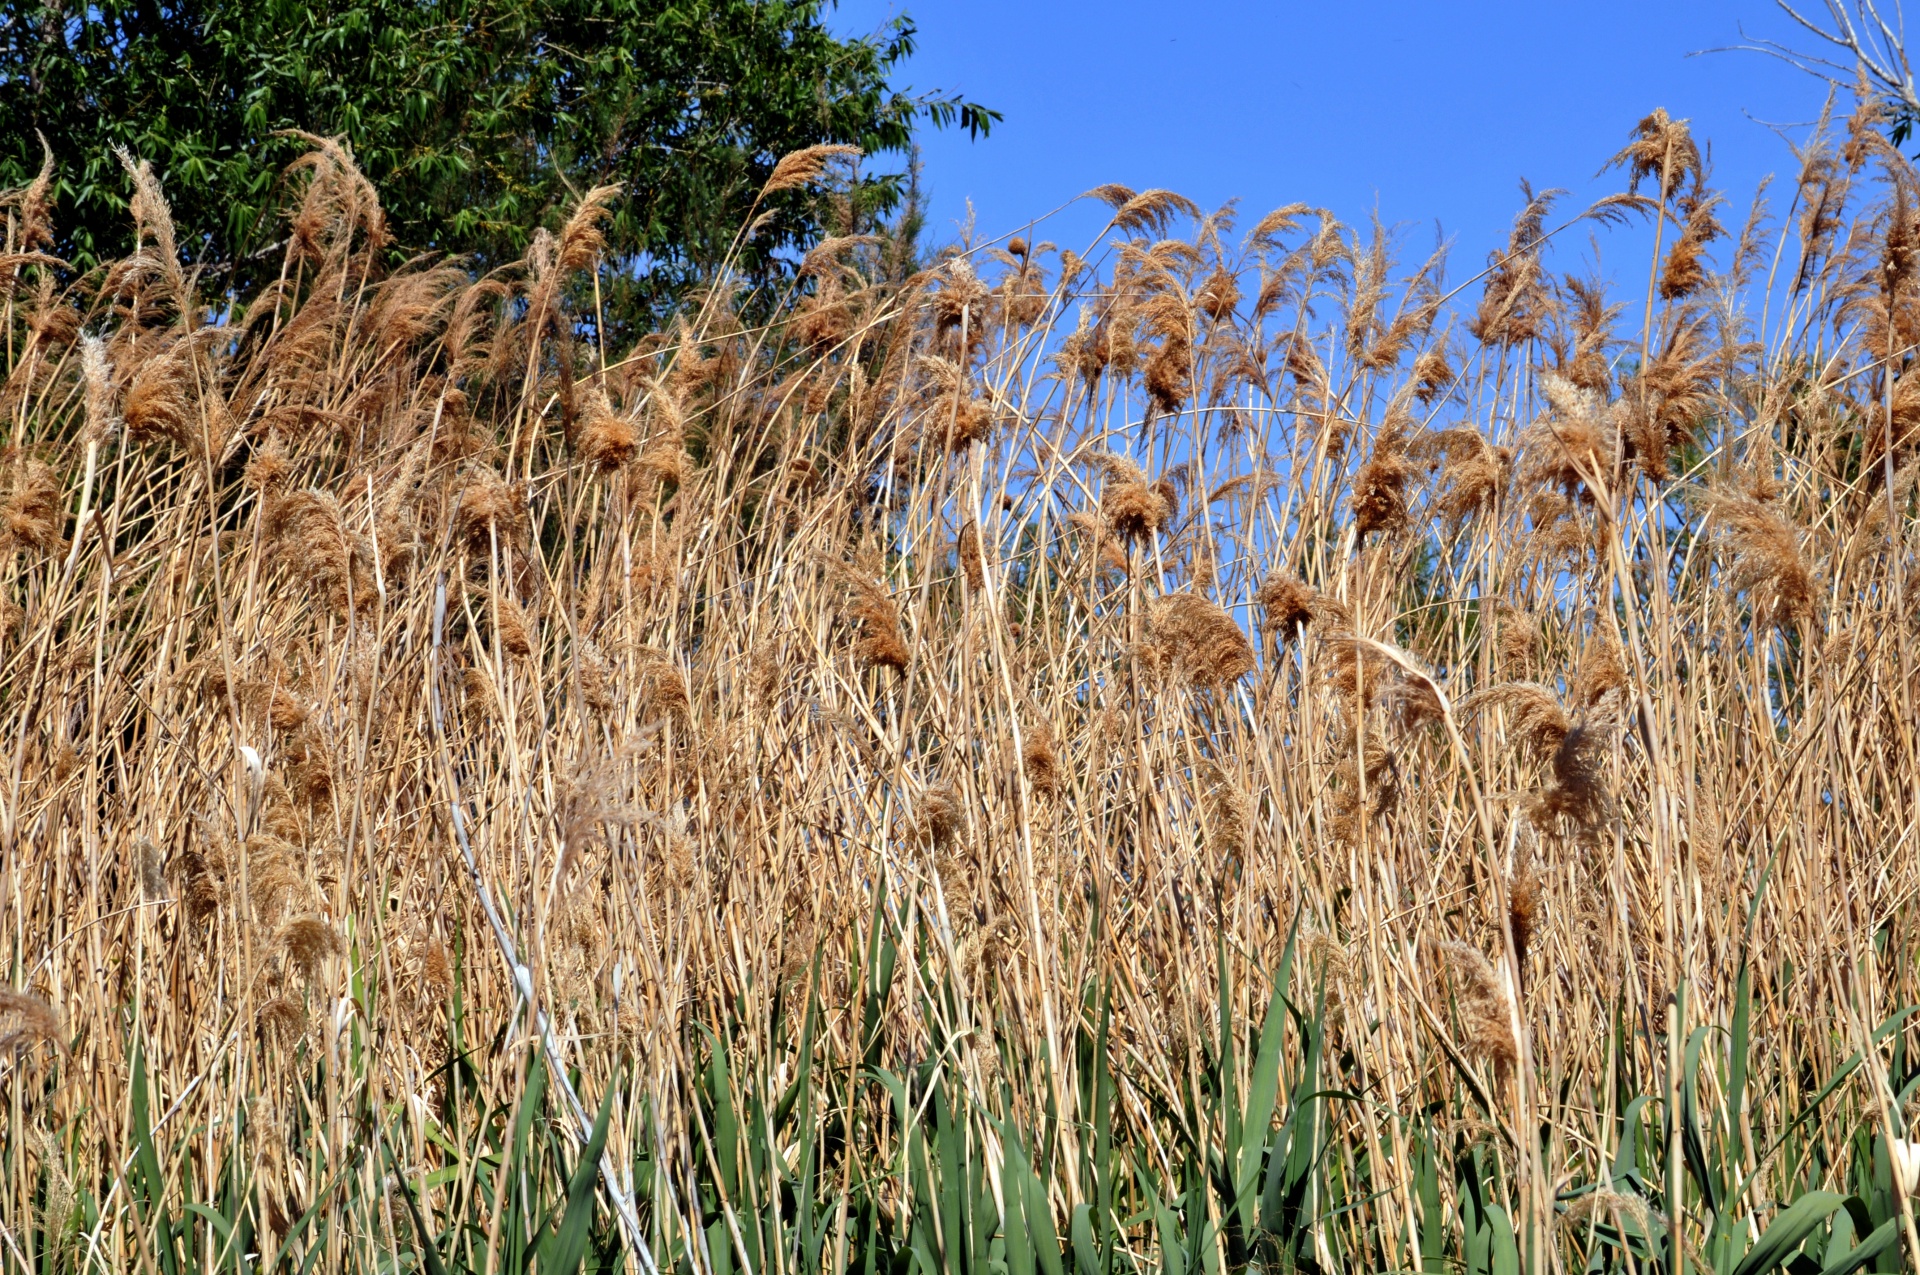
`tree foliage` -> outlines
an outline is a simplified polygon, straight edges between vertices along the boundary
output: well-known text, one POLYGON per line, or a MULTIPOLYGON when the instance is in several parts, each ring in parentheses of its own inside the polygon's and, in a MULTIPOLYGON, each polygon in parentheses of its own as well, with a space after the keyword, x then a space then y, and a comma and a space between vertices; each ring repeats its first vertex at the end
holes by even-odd
MULTIPOLYGON (((290 131, 342 137, 383 194, 397 251, 461 254, 481 269, 519 256, 534 228, 554 221, 580 191, 609 182, 623 191, 608 227, 610 310, 635 314, 660 306, 725 255, 754 196, 780 154, 822 142, 856 144, 871 157, 904 154, 920 121, 985 133, 1000 116, 962 98, 894 89, 889 79, 914 47, 914 26, 903 16, 872 38, 840 38, 826 27, 824 0, 101 0, 9 0, 0 16, 0 186, 22 184, 41 167, 43 139, 56 160, 63 254, 81 266, 116 256, 128 243, 127 184, 114 149, 149 160, 164 181, 187 251, 244 288, 284 233, 278 175, 307 144, 290 131)), ((785 250, 888 212, 902 197, 901 173, 854 171, 831 202, 797 193, 781 200, 741 252, 748 271, 769 271, 785 250)))

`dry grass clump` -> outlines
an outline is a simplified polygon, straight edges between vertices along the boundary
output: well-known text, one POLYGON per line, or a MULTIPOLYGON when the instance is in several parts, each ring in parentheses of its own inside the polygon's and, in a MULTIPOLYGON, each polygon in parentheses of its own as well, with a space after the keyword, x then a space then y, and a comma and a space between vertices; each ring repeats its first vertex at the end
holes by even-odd
MULTIPOLYGON (((1643 213, 1650 314, 1563 268, 1549 193, 1526 193, 1511 239, 1454 315, 1439 259, 1403 273, 1388 237, 1297 205, 1239 222, 1163 191, 1097 190, 1115 216, 1096 243, 958 249, 922 270, 896 232, 872 225, 815 248, 789 301, 743 294, 729 265, 675 322, 619 351, 587 338, 607 191, 557 214, 518 264, 477 281, 446 265, 389 265, 376 192, 330 142, 290 173, 281 281, 211 327, 152 172, 129 160, 128 260, 84 277, 47 256, 50 185, 6 197, 0 410, 0 893, 14 987, 0 994, 0 1081, 21 1134, 0 1136, 0 1263, 130 1270, 217 1212, 263 1254, 317 1270, 389 1269, 434 1236, 448 1269, 486 1269, 537 1243, 611 1085, 607 1169, 592 1194, 593 1251, 652 1269, 817 1272, 950 1259, 1052 1232, 1102 1265, 1345 1270, 1473 1263, 1495 1199, 1546 1269, 1657 1267, 1666 1228, 1731 1267, 1784 1201, 1844 1177, 1871 1207, 1876 1095, 1863 1068, 1806 1120, 1804 1078, 1837 1076, 1896 1006, 1916 1003, 1914 810, 1920 398, 1886 351, 1920 334, 1914 173, 1864 134, 1807 145, 1774 295, 1753 263, 1769 225, 1725 236, 1700 142, 1658 112, 1636 127, 1600 224, 1643 213), (1694 1074, 1705 1145, 1728 1148, 1720 1214, 1643 1129, 1628 1203, 1619 1112, 1664 1110, 1694 1074), (1752 1024, 1745 1093, 1725 1085, 1736 1023, 1752 1024)), ((782 159, 762 195, 852 209, 841 148, 782 159)))

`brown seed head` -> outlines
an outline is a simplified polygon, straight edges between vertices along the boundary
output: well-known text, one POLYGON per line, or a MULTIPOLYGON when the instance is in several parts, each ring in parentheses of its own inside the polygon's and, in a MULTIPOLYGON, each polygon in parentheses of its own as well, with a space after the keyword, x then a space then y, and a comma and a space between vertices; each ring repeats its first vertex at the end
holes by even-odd
POLYGON ((1507 711, 1510 737, 1537 761, 1544 762, 1551 759, 1571 730, 1571 720, 1552 690, 1536 682, 1509 682, 1474 692, 1464 697, 1457 706, 1462 716, 1487 708, 1501 707, 1507 711))
POLYGON ((625 466, 638 450, 638 431, 633 421, 614 412, 603 389, 596 385, 590 388, 584 397, 575 443, 576 451, 582 461, 601 473, 612 473, 625 466))
POLYGON ((761 197, 811 184, 823 171, 829 162, 836 158, 859 158, 863 153, 858 146, 835 144, 813 145, 784 155, 776 164, 761 192, 761 197))
POLYGON ((263 502, 275 500, 282 495, 291 473, 291 463, 286 449, 278 435, 274 434, 252 452, 243 472, 243 485, 261 495, 263 502))
POLYGON ((581 200, 563 228, 559 241, 558 262, 560 269, 566 272, 586 270, 594 266, 605 246, 605 239, 601 224, 609 214, 608 206, 621 189, 617 184, 594 187, 581 200))
POLYGON ((909 663, 911 652, 900 626, 898 607, 889 593, 877 581, 850 569, 845 575, 850 597, 844 614, 855 624, 857 635, 853 651, 864 666, 889 668, 903 672, 909 663))
POLYGON ((44 554, 57 554, 66 547, 61 533, 66 513, 61 506, 60 485, 49 465, 16 452, 11 467, 10 486, 4 501, 0 501, 0 555, 19 550, 36 550, 44 554))
POLYGON ((1304 627, 1313 617, 1313 605, 1319 592, 1299 578, 1276 568, 1267 575, 1255 592, 1254 601, 1263 610, 1262 629, 1275 634, 1283 642, 1296 639, 1304 627))
POLYGON ((523 493, 490 470, 481 469, 473 472, 467 484, 460 492, 454 518, 457 530, 473 549, 484 551, 490 544, 490 530, 504 544, 511 543, 521 528, 526 515, 526 505, 523 493))
POLYGON ((1147 653, 1151 661, 1163 674, 1198 685, 1212 685, 1237 680, 1256 667, 1252 645, 1232 618, 1213 601, 1192 592, 1179 592, 1156 599, 1149 607, 1147 653))
POLYGON ((510 655, 523 658, 532 655, 538 640, 538 631, 534 621, 519 603, 504 593, 497 590, 492 593, 490 600, 494 623, 494 630, 503 651, 510 655))
POLYGON ((1786 630, 1813 618, 1818 594, 1812 571, 1801 548, 1802 536, 1774 504, 1761 502, 1739 492, 1708 491, 1698 499, 1719 530, 1718 541, 1732 560, 1729 581, 1734 590, 1747 594, 1757 632, 1775 628, 1786 630))
POLYGON ((1664 108, 1657 108, 1636 125, 1628 145, 1609 161, 1607 168, 1627 168, 1630 192, 1637 191, 1642 180, 1652 177, 1659 185, 1658 197, 1663 203, 1680 190, 1683 182, 1691 178, 1697 186, 1704 172, 1701 152, 1691 136, 1687 120, 1673 120, 1664 108))
POLYGON ((1507 882, 1509 929, 1519 971, 1519 981, 1523 997, 1529 952, 1541 918, 1542 899, 1539 879, 1530 861, 1524 861, 1507 882))
POLYGON ((43 162, 33 182, 11 197, 20 214, 17 243, 18 251, 29 253, 53 247, 55 242, 51 215, 54 169, 53 154, 42 134, 39 139, 43 149, 43 162))
POLYGON ((298 970, 308 983, 312 983, 326 959, 343 951, 342 941, 334 929, 318 917, 308 916, 289 922, 280 932, 280 943, 292 967, 298 970))
POLYGON ((1157 485, 1149 483, 1140 468, 1122 455, 1106 454, 1097 460, 1107 476, 1101 492, 1100 511, 1107 526, 1117 535, 1127 541, 1148 539, 1168 521, 1173 512, 1168 492, 1157 485))
POLYGON ((985 568, 978 525, 976 520, 970 518, 962 527, 957 540, 956 549, 961 571, 970 592, 976 592, 985 586, 985 568))
POLYGON ((1241 298, 1241 291, 1233 274, 1224 268, 1217 268, 1203 283, 1196 297, 1196 306, 1215 321, 1224 321, 1232 316, 1241 298))
POLYGON ((299 1001, 285 995, 276 997, 262 1005, 257 1014, 257 1028, 262 1038, 281 1046, 287 1046, 298 1040, 305 1032, 307 1024, 306 1013, 299 1001))
POLYGON ((929 788, 922 796, 917 831, 920 837, 931 844, 938 853, 948 850, 956 840, 964 837, 967 831, 966 813, 957 793, 949 786, 929 788))
POLYGON ((1045 721, 1038 721, 1024 733, 1022 764, 1029 783, 1036 793, 1047 796, 1055 795, 1060 781, 1060 768, 1051 727, 1045 721))
POLYGON ((1491 962, 1478 950, 1464 943, 1446 942, 1437 945, 1439 957, 1451 975, 1457 1008, 1470 1054, 1493 1062, 1499 1074, 1505 1075, 1517 1062, 1517 1048, 1513 1033, 1509 998, 1491 962))
POLYGON ((1377 531, 1391 535, 1404 529, 1408 525, 1407 485, 1414 471, 1406 446, 1406 439, 1403 431, 1390 423, 1381 428, 1372 453, 1356 473, 1353 482, 1351 505, 1357 534, 1362 537, 1377 531))
POLYGON ((0 985, 0 1054, 9 1054, 40 1041, 51 1043, 64 1054, 67 1049, 62 1030, 60 1016, 44 999, 31 994, 0 985))
POLYGON ((438 937, 428 940, 421 960, 420 973, 423 986, 433 995, 443 998, 451 994, 453 987, 452 965, 449 951, 444 943, 438 937))

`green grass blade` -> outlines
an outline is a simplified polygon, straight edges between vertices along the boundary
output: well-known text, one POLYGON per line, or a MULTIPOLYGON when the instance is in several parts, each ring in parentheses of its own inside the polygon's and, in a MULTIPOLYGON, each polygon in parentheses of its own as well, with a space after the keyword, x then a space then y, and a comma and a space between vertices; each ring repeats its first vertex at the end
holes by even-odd
POLYGON ((1802 1195, 1775 1217, 1743 1259, 1734 1268, 1732 1275, 1762 1275, 1784 1266, 1799 1247, 1827 1217, 1843 1205, 1845 1197, 1833 1192, 1811 1191, 1802 1195))

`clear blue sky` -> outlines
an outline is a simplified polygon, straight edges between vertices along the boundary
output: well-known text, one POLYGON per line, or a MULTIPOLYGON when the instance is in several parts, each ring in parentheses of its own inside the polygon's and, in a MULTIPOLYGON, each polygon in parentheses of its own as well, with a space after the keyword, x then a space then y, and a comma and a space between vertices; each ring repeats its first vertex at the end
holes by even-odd
MULTIPOLYGON (((1240 196, 1245 226, 1270 207, 1301 200, 1363 225, 1373 210, 1401 230, 1405 259, 1432 247, 1436 221, 1456 246, 1448 275, 1463 280, 1502 242, 1519 203, 1518 180, 1571 190, 1566 206, 1619 188, 1619 175, 1594 176, 1639 118, 1657 105, 1692 121, 1697 139, 1710 144, 1716 184, 1730 196, 1722 219, 1737 229, 1760 176, 1776 172, 1775 211, 1785 211, 1794 165, 1790 150, 1766 124, 1803 126, 1818 114, 1825 88, 1804 73, 1756 53, 1687 54, 1754 35, 1794 38, 1791 22, 1767 0, 1668 0, 1664 3, 1478 0, 1468 3, 1240 3, 1114 0, 844 0, 829 21, 840 33, 870 33, 904 9, 920 27, 920 50, 896 80, 901 86, 955 90, 1005 113, 1005 123, 983 142, 952 131, 928 134, 923 150, 935 240, 952 240, 971 200, 981 235, 999 236, 1100 182, 1171 187, 1210 208, 1240 196)), ((1043 236, 1070 243, 1098 229, 1100 216, 1089 210, 1043 236)), ((1606 250, 1610 275, 1621 265, 1616 237, 1606 250)))

